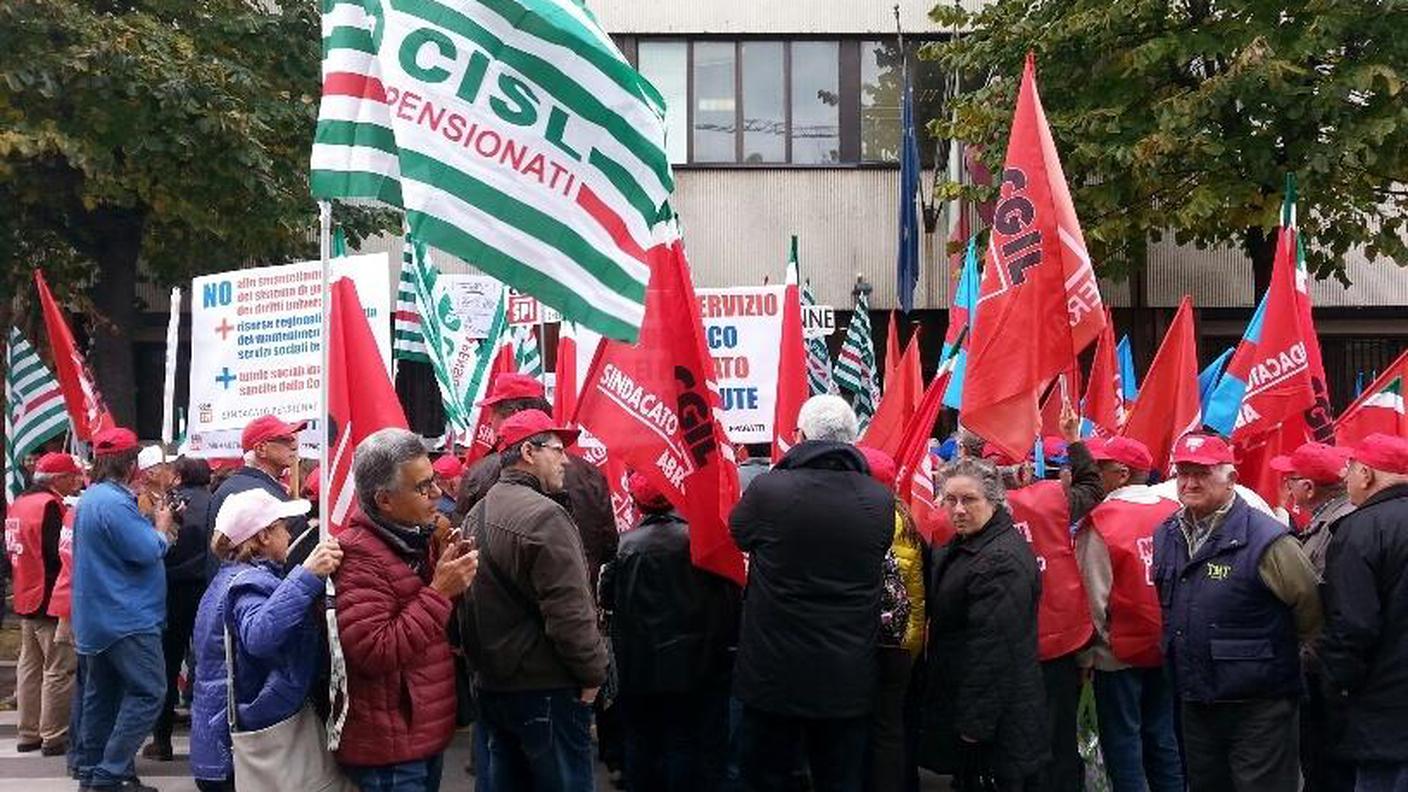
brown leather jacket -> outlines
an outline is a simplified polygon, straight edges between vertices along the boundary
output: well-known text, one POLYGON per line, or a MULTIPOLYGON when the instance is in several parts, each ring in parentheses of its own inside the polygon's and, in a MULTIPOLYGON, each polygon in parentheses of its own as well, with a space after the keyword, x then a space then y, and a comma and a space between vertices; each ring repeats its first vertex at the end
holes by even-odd
POLYGON ((606 677, 607 651, 600 631, 581 539, 571 518, 562 506, 542 493, 538 480, 528 473, 510 468, 501 472, 498 483, 467 514, 464 529, 466 536, 477 536, 480 555, 479 571, 459 611, 465 654, 476 673, 477 686, 492 691, 509 691, 598 687, 606 677))

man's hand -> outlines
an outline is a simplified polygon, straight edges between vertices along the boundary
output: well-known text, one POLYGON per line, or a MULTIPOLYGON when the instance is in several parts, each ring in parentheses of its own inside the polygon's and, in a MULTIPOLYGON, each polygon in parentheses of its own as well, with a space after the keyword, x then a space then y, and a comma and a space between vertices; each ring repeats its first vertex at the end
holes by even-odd
POLYGON ((1077 442, 1081 440, 1080 434, 1081 418, 1071 403, 1067 401, 1063 405, 1059 426, 1062 437, 1068 444, 1077 442))
POLYGON ((339 566, 343 556, 343 552, 336 538, 330 536, 317 544, 303 564, 304 568, 321 579, 327 579, 339 566))
POLYGON ((156 529, 166 536, 167 540, 174 540, 179 529, 179 525, 176 521, 171 507, 164 500, 159 502, 154 511, 153 516, 156 529))
POLYGON ((458 542, 449 547, 437 565, 430 586, 447 598, 452 599, 463 593, 472 583, 477 571, 479 552, 475 549, 470 549, 466 543, 458 542))
POLYGON ((600 688, 598 687, 594 687, 590 688, 582 688, 579 700, 585 705, 590 706, 593 704, 599 692, 600 688))

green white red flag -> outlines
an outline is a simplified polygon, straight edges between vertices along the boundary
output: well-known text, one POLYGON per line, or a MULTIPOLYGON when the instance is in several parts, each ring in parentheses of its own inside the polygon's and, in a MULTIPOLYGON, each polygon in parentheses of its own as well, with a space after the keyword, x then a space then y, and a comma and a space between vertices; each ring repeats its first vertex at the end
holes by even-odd
POLYGON ((1352 446, 1372 433, 1383 433, 1393 436, 1408 437, 1408 414, 1405 415, 1404 382, 1408 375, 1408 351, 1405 351, 1371 383, 1355 401, 1344 411, 1335 424, 1336 442, 1342 446, 1352 446))
POLYGON ((456 313, 453 299, 440 277, 439 271, 430 261, 425 244, 407 237, 407 245, 411 252, 402 269, 401 288, 410 290, 424 359, 429 362, 440 392, 449 428, 455 435, 465 435, 473 426, 475 393, 470 389, 477 361, 478 344, 469 337, 467 323, 456 313))
POLYGON ((1105 321, 1104 308, 1060 161, 1038 95, 1033 57, 1029 54, 1021 81, 988 247, 964 379, 960 422, 1014 458, 1025 459, 1039 431, 1038 399, 1045 386, 1060 373, 1071 368, 1077 356, 1096 339, 1105 321))
POLYGON ((322 0, 323 92, 311 159, 311 186, 315 198, 375 202, 404 210, 410 232, 425 243, 474 263, 476 267, 609 337, 634 341, 641 325, 649 269, 645 255, 674 186, 665 144, 664 101, 656 89, 631 66, 583 3, 563 0, 322 0))

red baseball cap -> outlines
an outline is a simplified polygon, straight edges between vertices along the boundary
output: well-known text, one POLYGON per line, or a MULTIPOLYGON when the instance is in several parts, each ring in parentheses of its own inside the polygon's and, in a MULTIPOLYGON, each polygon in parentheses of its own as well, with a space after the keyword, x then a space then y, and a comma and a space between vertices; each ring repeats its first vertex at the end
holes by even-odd
POLYGON ((113 455, 123 453, 137 448, 139 442, 136 434, 131 430, 120 427, 113 427, 97 433, 93 438, 93 450, 95 455, 113 455))
POLYGON ((435 474, 447 479, 461 476, 464 472, 464 465, 454 454, 446 454, 436 459, 432 466, 435 474))
POLYGON ((1364 438, 1354 446, 1350 454, 1351 458, 1372 469, 1395 474, 1408 474, 1408 439, 1381 433, 1374 433, 1364 438))
POLYGON ((1094 461, 1112 461, 1125 465, 1133 470, 1148 472, 1154 468, 1151 453, 1145 444, 1135 439, 1117 436, 1109 439, 1099 439, 1090 441, 1086 444, 1094 461))
POLYGON ((1042 438, 1043 451, 1043 455, 1047 460, 1058 459, 1065 459, 1068 455, 1068 444, 1063 438, 1054 436, 1050 436, 1042 438))
POLYGON ((567 447, 576 442, 580 429, 555 425, 551 417, 541 410, 525 410, 514 414, 503 421, 498 430, 498 441, 497 446, 501 449, 512 446, 538 434, 549 433, 557 435, 567 447))
POLYGON ((1189 433, 1180 438, 1175 444, 1172 455, 1172 461, 1176 464, 1184 463, 1207 466, 1235 463, 1232 450, 1225 440, 1219 436, 1199 433, 1189 433))
POLYGON ((1292 454, 1275 456, 1268 465, 1274 470, 1304 478, 1318 484, 1336 484, 1342 479, 1350 453, 1347 449, 1315 442, 1309 442, 1298 447, 1292 454))
POLYGON ((249 423, 242 432, 241 443, 243 451, 249 451, 262 442, 284 437, 295 438, 306 427, 308 422, 304 421, 294 424, 286 423, 274 415, 265 415, 249 423))
POLYGON ((492 406, 501 402, 509 400, 529 398, 544 398, 545 394, 544 385, 537 379, 527 374, 506 372, 500 374, 494 379, 491 392, 483 399, 478 402, 477 406, 492 406))
POLYGON ((670 505, 668 499, 660 489, 646 476, 639 472, 632 472, 627 481, 628 492, 633 501, 642 508, 649 510, 667 509, 670 505))
POLYGON ((320 501, 321 487, 320 466, 315 465, 310 470, 305 478, 302 487, 301 495, 305 498, 313 502, 320 501))
POLYGON ((82 475, 83 471, 72 456, 66 453, 50 452, 40 457, 36 463, 35 473, 55 475, 69 474, 76 475, 82 475))
POLYGON ((991 461, 995 464, 1001 466, 1008 466, 1017 464, 1018 460, 1014 459, 1005 451, 996 445, 990 442, 986 442, 983 447, 982 452, 982 457, 991 461))
POLYGON ((865 458, 869 466, 872 477, 888 488, 894 489, 897 476, 897 463, 890 454, 870 446, 855 446, 865 458))

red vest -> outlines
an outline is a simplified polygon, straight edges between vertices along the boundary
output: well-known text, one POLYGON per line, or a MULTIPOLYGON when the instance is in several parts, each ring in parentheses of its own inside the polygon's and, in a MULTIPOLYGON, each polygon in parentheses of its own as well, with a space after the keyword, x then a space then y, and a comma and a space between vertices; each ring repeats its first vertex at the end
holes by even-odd
POLYGON ((63 527, 60 534, 59 550, 61 563, 60 571, 50 598, 48 616, 69 620, 71 613, 71 593, 73 525, 76 509, 64 507, 63 520, 63 527))
POLYGON ((1162 628, 1161 608, 1153 578, 1154 534, 1161 523, 1179 508, 1177 502, 1160 498, 1155 503, 1143 503, 1122 499, 1108 499, 1094 509, 1088 517, 1091 528, 1097 532, 1108 548, 1112 570, 1112 584, 1107 612, 1110 650, 1119 661, 1138 667, 1159 667, 1163 661, 1160 646, 1162 628))
POLYGON ((1032 545, 1041 573, 1041 597, 1038 616, 1039 656, 1042 661, 1063 657, 1084 647, 1093 633, 1088 603, 1075 557, 1070 525, 1069 501, 1064 486, 1058 481, 1042 481, 1020 489, 1008 491, 1007 498, 1015 524, 1032 545))
POLYGON ((49 504, 59 502, 58 496, 50 492, 32 492, 20 496, 10 505, 5 522, 5 542, 12 569, 12 583, 15 613, 22 616, 42 615, 39 611, 44 600, 46 580, 42 547, 43 518, 49 504))

